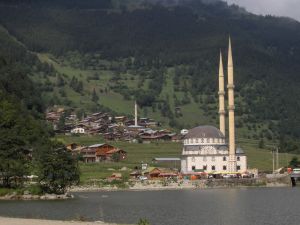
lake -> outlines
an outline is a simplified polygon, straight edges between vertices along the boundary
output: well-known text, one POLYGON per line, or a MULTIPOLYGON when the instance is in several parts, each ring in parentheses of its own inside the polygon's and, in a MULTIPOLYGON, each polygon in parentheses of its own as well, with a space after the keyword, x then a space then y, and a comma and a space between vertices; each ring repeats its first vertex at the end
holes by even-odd
POLYGON ((300 188, 243 188, 241 189, 217 189, 195 190, 153 191, 128 191, 106 192, 97 192, 75 193, 75 199, 70 200, 48 201, 0 201, 0 216, 32 218, 39 218, 63 220, 72 220, 82 218, 92 221, 100 221, 119 223, 136 224, 140 218, 145 218, 150 221, 151 225, 270 225, 300 225, 300 188))

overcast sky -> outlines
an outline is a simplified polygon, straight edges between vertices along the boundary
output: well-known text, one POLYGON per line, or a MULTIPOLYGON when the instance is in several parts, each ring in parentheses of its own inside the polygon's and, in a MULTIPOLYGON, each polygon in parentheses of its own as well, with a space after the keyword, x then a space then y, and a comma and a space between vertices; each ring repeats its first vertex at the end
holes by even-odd
POLYGON ((243 7, 247 9, 247 10, 256 14, 263 14, 263 15, 267 14, 280 16, 284 16, 291 17, 300 21, 300 0, 223 0, 228 2, 229 3, 234 3, 243 7))

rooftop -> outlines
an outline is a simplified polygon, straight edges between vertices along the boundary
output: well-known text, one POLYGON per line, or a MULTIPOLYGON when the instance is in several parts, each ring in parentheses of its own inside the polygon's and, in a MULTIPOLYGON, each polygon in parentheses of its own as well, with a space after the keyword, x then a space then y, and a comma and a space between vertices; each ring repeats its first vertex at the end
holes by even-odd
POLYGON ((192 128, 185 137, 185 139, 198 138, 225 138, 221 131, 217 128, 212 126, 197 126, 199 127, 192 128))

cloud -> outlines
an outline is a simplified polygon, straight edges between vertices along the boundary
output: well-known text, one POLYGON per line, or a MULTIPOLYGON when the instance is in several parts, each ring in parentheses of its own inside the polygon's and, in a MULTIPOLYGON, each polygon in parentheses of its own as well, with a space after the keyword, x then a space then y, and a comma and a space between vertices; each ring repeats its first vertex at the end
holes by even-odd
POLYGON ((223 0, 231 4, 233 3, 246 8, 247 10, 256 14, 260 14, 265 15, 267 14, 279 16, 283 16, 290 17, 296 19, 300 22, 300 15, 299 11, 300 7, 300 0, 223 0))

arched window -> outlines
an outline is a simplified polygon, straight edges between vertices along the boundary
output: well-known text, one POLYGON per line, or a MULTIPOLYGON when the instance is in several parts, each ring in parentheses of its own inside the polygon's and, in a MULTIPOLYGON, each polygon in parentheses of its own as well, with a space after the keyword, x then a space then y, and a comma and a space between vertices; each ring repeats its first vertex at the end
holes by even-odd
POLYGON ((237 160, 238 161, 240 161, 240 157, 238 155, 237 160))
POLYGON ((227 159, 225 155, 223 158, 223 161, 227 161, 227 159))

